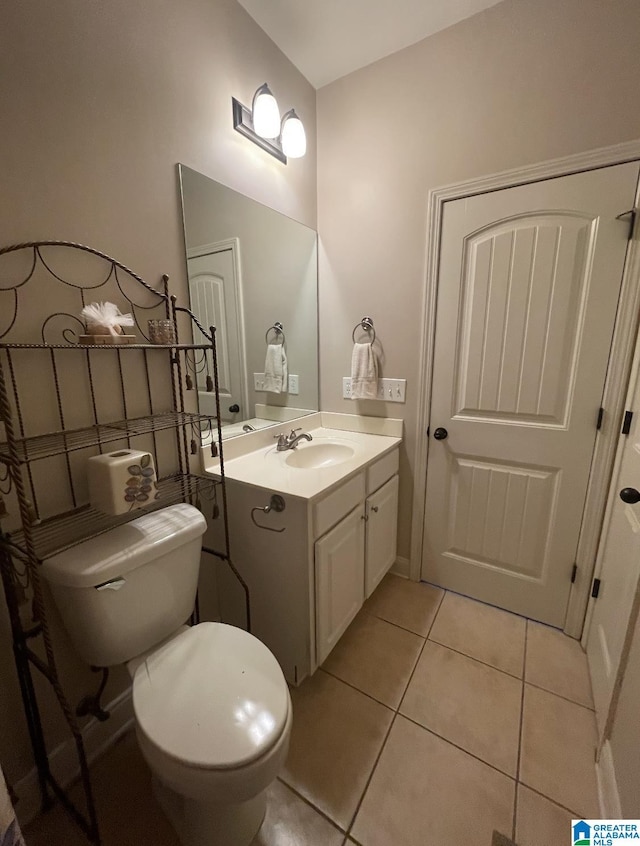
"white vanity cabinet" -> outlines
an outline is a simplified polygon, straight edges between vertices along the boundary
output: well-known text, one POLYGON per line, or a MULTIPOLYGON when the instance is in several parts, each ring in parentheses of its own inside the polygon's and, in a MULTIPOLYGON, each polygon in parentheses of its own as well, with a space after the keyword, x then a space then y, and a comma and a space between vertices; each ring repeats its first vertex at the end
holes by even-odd
POLYGON ((329 531, 314 542, 314 554, 316 598, 316 661, 319 666, 326 658, 362 606, 365 599, 371 595, 396 558, 398 494, 398 450, 394 450, 363 472, 332 492, 327 498, 316 503, 314 510, 314 524, 318 530, 327 514, 337 515, 344 514, 354 503, 354 497, 358 504, 329 531), (367 495, 376 484, 381 486, 367 495))
POLYGON ((397 525, 399 478, 396 474, 378 490, 367 498, 365 507, 366 525, 366 549, 364 586, 365 598, 369 597, 395 561, 397 548, 397 525))
MULTIPOLYGON (((296 686, 323 662, 396 558, 399 448, 395 446, 381 455, 361 464, 358 469, 307 498, 301 494, 295 495, 284 486, 268 488, 264 482, 257 484, 227 476, 227 492, 232 561, 248 584, 251 600, 252 632, 267 645, 277 658, 288 681, 296 686), (285 500, 284 511, 262 511, 275 493, 285 500)), ((222 563, 216 568, 220 613, 224 622, 245 626, 244 597, 228 567, 222 563)), ((205 545, 215 546, 216 536, 222 529, 221 521, 212 521, 205 545)))
POLYGON ((360 505, 314 544, 316 599, 316 657, 318 665, 323 662, 355 616, 364 602, 365 540, 364 506, 360 505))

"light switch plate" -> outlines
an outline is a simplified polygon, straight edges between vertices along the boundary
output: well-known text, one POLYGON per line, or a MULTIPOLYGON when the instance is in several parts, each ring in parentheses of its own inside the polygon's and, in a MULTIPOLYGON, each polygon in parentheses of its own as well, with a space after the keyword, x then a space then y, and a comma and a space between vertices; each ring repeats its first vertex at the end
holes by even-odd
POLYGON ((288 393, 292 395, 299 395, 299 375, 290 374, 288 377, 288 393))
MULTIPOLYGON (((396 379, 384 378, 378 380, 378 386, 376 399, 381 401, 403 403, 406 401, 406 379, 396 379)), ((342 395, 344 399, 351 399, 352 395, 350 377, 343 377, 343 388, 342 395)))
POLYGON ((406 379, 395 379, 385 378, 378 380, 378 399, 388 402, 393 402, 404 403, 406 391, 406 379))
POLYGON ((254 383, 254 391, 264 391, 264 385, 265 373, 253 373, 254 383))

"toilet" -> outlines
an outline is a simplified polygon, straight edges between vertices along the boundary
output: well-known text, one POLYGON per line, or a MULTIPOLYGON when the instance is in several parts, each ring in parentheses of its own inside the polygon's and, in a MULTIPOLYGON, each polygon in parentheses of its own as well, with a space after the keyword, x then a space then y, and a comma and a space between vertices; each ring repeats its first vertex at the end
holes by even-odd
POLYGON ((155 793, 184 846, 248 846, 260 828, 266 809, 266 791, 285 763, 291 730, 292 708, 286 681, 274 656, 259 640, 239 628, 207 621, 191 627, 184 624, 194 607, 199 571, 202 538, 207 524, 202 514, 190 504, 178 504, 147 514, 45 560, 41 568, 70 637, 81 657, 90 665, 104 667, 126 663, 132 678, 132 693, 137 737, 143 755, 153 773, 155 793))

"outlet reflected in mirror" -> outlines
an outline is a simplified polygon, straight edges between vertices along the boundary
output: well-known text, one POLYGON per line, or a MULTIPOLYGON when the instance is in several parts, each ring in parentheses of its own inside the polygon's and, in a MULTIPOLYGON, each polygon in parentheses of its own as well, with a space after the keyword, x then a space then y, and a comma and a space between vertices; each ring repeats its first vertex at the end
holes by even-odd
MULTIPOLYGON (((224 438, 294 419, 318 410, 318 367, 317 238, 315 231, 183 165, 179 166, 191 308, 204 327, 215 326, 218 352, 221 416, 224 438), (282 343, 286 359, 287 379, 278 378, 282 364, 281 350, 271 348, 270 365, 266 362, 268 345, 278 346, 282 343), (265 378, 265 369, 275 371, 275 379, 265 378), (281 323, 282 332, 272 328, 281 323), (265 387, 281 388, 280 393, 265 387)), ((204 376, 196 375, 200 412, 215 415, 215 401, 204 376)))

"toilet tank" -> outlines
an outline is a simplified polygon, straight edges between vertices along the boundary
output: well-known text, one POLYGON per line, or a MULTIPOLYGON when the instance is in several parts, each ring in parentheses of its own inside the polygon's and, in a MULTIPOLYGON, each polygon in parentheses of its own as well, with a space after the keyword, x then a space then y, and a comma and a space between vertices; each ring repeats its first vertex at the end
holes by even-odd
POLYGON ((188 504, 178 504, 145 515, 83 542, 42 562, 41 574, 48 583, 66 629, 80 656, 91 665, 103 667, 124 663, 159 643, 185 622, 193 611, 198 581, 202 539, 207 523, 200 511, 188 504))

